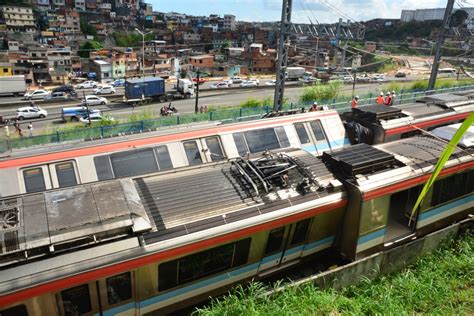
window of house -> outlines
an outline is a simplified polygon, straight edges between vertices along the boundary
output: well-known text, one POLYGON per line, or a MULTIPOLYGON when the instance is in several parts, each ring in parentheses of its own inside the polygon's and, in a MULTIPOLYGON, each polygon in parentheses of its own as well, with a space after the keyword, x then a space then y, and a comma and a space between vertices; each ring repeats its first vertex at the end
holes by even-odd
POLYGON ((88 285, 84 284, 61 292, 61 297, 65 316, 70 316, 81 315, 92 311, 91 305, 89 289, 88 285))
POLYGON ((117 304, 117 303, 128 300, 132 297, 132 292, 131 275, 130 271, 122 274, 107 278, 106 280, 108 301, 109 305, 117 304))
POLYGON ((38 168, 29 169, 23 171, 23 175, 25 183, 26 191, 27 193, 44 191, 46 189, 43 175, 43 171, 42 168, 38 167, 38 168))
POLYGON ((73 163, 71 162, 66 162, 64 163, 58 163, 55 167, 58 180, 59 186, 62 187, 72 186, 77 184, 77 181, 73 163))

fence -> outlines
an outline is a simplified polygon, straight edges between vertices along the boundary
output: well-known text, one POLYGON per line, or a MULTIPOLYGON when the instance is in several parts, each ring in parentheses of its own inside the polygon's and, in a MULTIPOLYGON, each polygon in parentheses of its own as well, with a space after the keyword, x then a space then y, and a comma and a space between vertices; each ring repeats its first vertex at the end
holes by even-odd
MULTIPOLYGON (((263 106, 252 108, 234 108, 222 109, 206 113, 190 114, 185 114, 126 123, 117 124, 108 126, 103 126, 84 128, 62 131, 58 130, 52 134, 4 139, 0 139, 0 153, 4 153, 16 149, 72 141, 77 141, 104 138, 133 133, 137 133, 155 130, 160 128, 185 124, 210 121, 220 121, 223 123, 229 123, 259 119, 261 115, 272 111, 272 106, 263 106)), ((414 102, 420 97, 436 93, 446 93, 457 92, 474 89, 474 86, 469 85, 428 91, 400 91, 395 100, 395 105, 401 105, 414 102)), ((320 101, 319 105, 325 105, 340 112, 350 109, 350 97, 342 97, 337 99, 320 101)), ((376 94, 368 93, 359 99, 359 106, 366 106, 375 103, 376 94)), ((284 110, 299 108, 303 107, 307 108, 310 104, 296 104, 290 103, 284 105, 284 110)))

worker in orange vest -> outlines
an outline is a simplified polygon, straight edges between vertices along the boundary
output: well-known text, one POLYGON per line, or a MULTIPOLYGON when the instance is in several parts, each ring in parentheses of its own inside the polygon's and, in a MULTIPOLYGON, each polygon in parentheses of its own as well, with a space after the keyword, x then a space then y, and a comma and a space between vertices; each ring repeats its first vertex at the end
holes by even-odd
POLYGON ((383 92, 380 92, 380 95, 377 97, 376 102, 379 105, 383 105, 385 104, 385 100, 383 94, 383 92))
POLYGON ((352 110, 353 109, 357 107, 358 103, 358 98, 360 97, 356 96, 352 99, 351 106, 352 110))

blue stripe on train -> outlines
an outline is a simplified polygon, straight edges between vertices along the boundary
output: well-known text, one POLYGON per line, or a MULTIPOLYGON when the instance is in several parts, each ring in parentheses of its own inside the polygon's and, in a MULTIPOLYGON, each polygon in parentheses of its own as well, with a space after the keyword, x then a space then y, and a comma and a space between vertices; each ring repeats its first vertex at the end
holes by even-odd
MULTIPOLYGON (((144 307, 161 302, 176 296, 185 294, 191 291, 217 283, 229 278, 243 274, 256 269, 262 264, 281 258, 282 254, 280 251, 279 253, 263 258, 260 262, 254 263, 229 272, 186 286, 148 299, 143 301, 139 302, 140 307, 144 307)), ((334 242, 335 236, 331 236, 312 243, 299 246, 286 250, 285 255, 289 255, 299 251, 311 249, 330 242, 334 242)), ((135 308, 135 301, 127 304, 114 308, 104 312, 104 315, 113 315, 135 308)))
POLYGON ((450 210, 451 209, 462 205, 474 201, 474 194, 470 194, 470 195, 450 203, 448 203, 442 206, 434 208, 431 210, 420 214, 418 220, 421 221, 425 220, 431 217, 450 210))
POLYGON ((340 139, 333 141, 330 142, 330 147, 327 142, 323 142, 315 145, 313 144, 305 144, 301 146, 302 149, 308 152, 313 153, 317 151, 321 151, 328 150, 328 149, 342 146, 346 145, 350 145, 350 143, 349 139, 345 138, 344 139, 340 139))
POLYGON ((371 241, 371 240, 385 235, 386 230, 385 226, 384 228, 380 229, 365 235, 359 237, 357 243, 358 245, 371 241))

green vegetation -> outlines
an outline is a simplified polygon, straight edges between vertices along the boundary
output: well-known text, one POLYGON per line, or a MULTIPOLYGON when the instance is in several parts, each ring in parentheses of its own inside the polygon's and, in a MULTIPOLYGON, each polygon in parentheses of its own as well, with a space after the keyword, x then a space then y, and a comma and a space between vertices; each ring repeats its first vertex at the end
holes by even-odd
POLYGON ((93 26, 89 24, 87 20, 81 19, 80 22, 80 26, 81 30, 85 35, 89 35, 94 36, 94 39, 97 35, 97 31, 93 26))
POLYGON ((99 50, 103 48, 103 46, 100 42, 93 40, 92 41, 88 41, 83 44, 78 51, 79 56, 83 58, 89 58, 90 56, 90 52, 99 50))
POLYGON ((273 104, 273 98, 271 97, 266 97, 265 99, 261 100, 259 100, 252 98, 247 99, 246 101, 240 104, 240 107, 243 108, 252 108, 266 106, 272 106, 273 104))
POLYGON ((333 99, 337 97, 339 88, 343 84, 339 81, 333 81, 328 84, 322 85, 317 85, 309 86, 304 89, 303 93, 300 97, 300 101, 304 103, 319 100, 329 100, 333 99))
POLYGON ((376 28, 368 29, 365 34, 365 39, 369 41, 376 41, 380 40, 387 41, 396 40, 401 41, 405 41, 407 37, 418 37, 425 38, 429 37, 433 29, 436 29, 440 27, 443 21, 427 21, 423 22, 411 21, 412 22, 403 23, 397 26, 385 26, 380 28, 376 28))
MULTIPOLYGON (((453 87, 466 85, 473 84, 473 80, 471 79, 462 79, 458 80, 450 79, 437 79, 435 83, 435 89, 440 89, 451 88, 453 87)), ((429 81, 427 80, 420 80, 413 82, 409 87, 409 89, 416 90, 427 90, 429 81)))
POLYGON ((209 306, 198 310, 194 314, 207 316, 216 315, 344 315, 411 315, 424 314, 447 315, 472 315, 474 311, 474 234, 469 234, 456 241, 451 240, 438 250, 418 260, 415 264, 408 267, 399 272, 372 281, 367 279, 355 286, 349 286, 339 291, 331 289, 323 290, 317 288, 311 283, 305 284, 298 287, 291 287, 270 296, 265 295, 266 289, 261 283, 252 283, 247 289, 239 286, 223 299, 213 299, 209 306))
POLYGON ((451 15, 450 26, 453 27, 460 27, 466 20, 469 16, 469 15, 466 11, 462 9, 458 9, 451 15))
MULTIPOLYGON (((143 36, 138 33, 124 33, 114 32, 112 35, 115 41, 117 46, 122 47, 138 47, 142 45, 142 37, 143 36)), ((151 40, 155 38, 153 34, 147 34, 145 37, 145 41, 151 40)))

